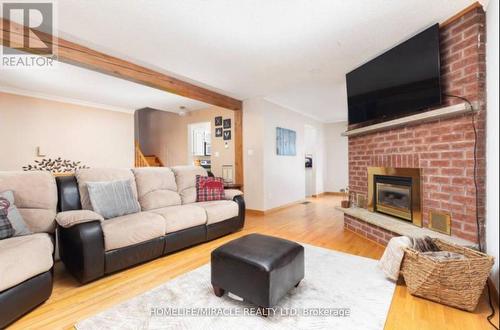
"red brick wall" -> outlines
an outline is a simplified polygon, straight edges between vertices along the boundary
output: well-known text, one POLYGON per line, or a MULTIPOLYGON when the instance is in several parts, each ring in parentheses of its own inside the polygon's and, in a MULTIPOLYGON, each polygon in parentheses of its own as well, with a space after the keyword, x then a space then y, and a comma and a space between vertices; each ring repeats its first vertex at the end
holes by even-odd
POLYGON ((387 230, 365 222, 359 220, 354 217, 348 215, 344 215, 344 226, 348 229, 382 245, 386 246, 391 238, 399 235, 387 230))
MULTIPOLYGON (((374 166, 422 168, 422 183, 423 217, 424 226, 428 225, 428 214, 430 210, 449 212, 452 218, 452 235, 476 242, 477 238, 476 219, 476 198, 479 205, 478 213, 481 223, 484 223, 485 191, 485 16, 483 9, 477 8, 441 29, 441 62, 443 94, 451 94, 466 97, 480 110, 474 117, 478 134, 476 170, 479 192, 476 196, 473 177, 474 171, 474 134, 471 114, 457 117, 349 138, 349 183, 351 191, 367 194, 367 167, 374 166)), ((460 99, 445 97, 445 104, 454 104, 464 102, 460 99)))

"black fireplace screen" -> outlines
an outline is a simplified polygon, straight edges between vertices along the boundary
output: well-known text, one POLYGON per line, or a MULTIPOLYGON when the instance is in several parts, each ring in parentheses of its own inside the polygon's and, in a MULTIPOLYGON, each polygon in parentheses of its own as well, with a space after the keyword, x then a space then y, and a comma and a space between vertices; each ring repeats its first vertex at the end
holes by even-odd
POLYGON ((398 217, 408 221, 412 221, 412 178, 408 177, 400 177, 380 175, 374 175, 374 181, 375 210, 379 212, 384 213, 398 217))

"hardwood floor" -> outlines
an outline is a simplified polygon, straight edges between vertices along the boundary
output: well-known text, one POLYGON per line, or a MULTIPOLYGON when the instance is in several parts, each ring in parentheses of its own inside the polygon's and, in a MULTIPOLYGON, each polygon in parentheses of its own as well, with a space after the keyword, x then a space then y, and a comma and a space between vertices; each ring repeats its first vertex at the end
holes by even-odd
MULTIPOLYGON (((296 205, 267 215, 248 215, 245 228, 239 232, 150 262, 82 286, 66 273, 62 264, 56 264, 54 290, 52 296, 47 302, 12 325, 11 329, 70 329, 77 321, 93 315, 113 305, 128 299, 163 283, 168 280, 209 262, 210 252, 219 245, 243 235, 254 232, 264 233, 352 254, 378 259, 384 251, 383 247, 343 229, 342 214, 333 208, 340 203, 339 196, 326 196, 312 199, 308 205, 296 205)), ((485 319, 490 311, 484 298, 475 313, 469 313, 435 303, 409 295, 404 284, 399 283, 396 288, 385 329, 492 329, 485 319)), ((498 326, 498 313, 495 321, 498 326)))

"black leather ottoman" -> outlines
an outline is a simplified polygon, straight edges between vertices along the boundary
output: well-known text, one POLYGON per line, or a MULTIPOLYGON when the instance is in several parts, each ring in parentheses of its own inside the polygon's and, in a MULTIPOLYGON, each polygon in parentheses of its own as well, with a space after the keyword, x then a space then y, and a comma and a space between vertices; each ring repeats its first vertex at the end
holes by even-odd
POLYGON ((216 295, 220 297, 226 290, 262 308, 268 308, 273 306, 291 289, 297 286, 304 277, 304 247, 292 241, 279 238, 257 234, 250 234, 223 245, 213 251, 211 255, 211 281, 216 295))

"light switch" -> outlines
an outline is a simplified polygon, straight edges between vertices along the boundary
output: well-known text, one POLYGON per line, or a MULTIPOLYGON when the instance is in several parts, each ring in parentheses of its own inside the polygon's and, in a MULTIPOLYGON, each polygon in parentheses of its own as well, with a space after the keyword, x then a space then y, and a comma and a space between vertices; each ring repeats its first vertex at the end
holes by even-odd
POLYGON ((215 157, 219 157, 220 155, 220 154, 217 150, 214 154, 215 157))
POLYGON ((252 156, 254 154, 254 150, 252 149, 248 149, 247 152, 248 156, 252 156))

